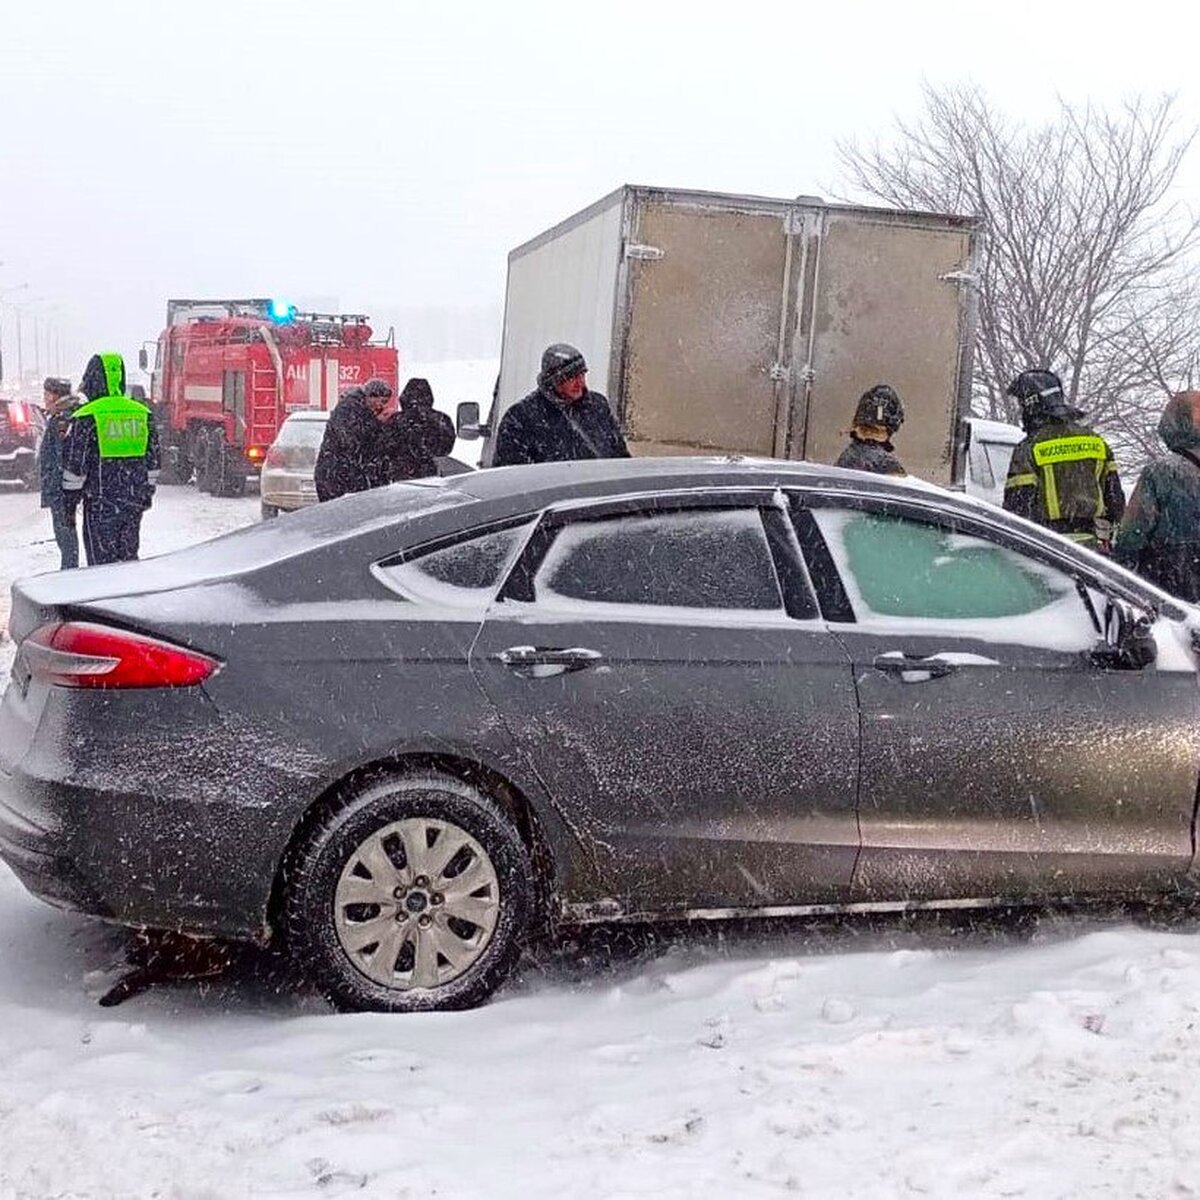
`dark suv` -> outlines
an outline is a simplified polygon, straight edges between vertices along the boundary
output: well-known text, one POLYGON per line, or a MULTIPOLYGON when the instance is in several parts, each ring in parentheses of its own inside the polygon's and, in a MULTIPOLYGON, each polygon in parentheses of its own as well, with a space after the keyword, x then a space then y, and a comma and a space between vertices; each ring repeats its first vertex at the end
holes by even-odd
POLYGON ((0 400, 0 481, 20 482, 29 490, 35 490, 39 487, 38 451, 46 420, 41 409, 29 403, 9 398, 0 400))

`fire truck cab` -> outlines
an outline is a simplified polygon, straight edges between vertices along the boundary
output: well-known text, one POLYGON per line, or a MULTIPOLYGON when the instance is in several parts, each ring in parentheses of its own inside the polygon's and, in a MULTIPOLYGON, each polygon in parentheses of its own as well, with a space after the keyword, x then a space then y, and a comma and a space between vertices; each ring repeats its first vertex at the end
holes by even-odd
MULTIPOLYGON (((391 331, 384 343, 375 340, 365 315, 300 313, 293 306, 266 299, 240 300, 168 300, 166 326, 157 340, 150 399, 159 426, 163 452, 163 481, 184 483, 194 478, 198 488, 221 495, 242 495, 248 475, 259 472, 267 451, 287 415, 298 410, 332 410, 343 390, 377 376, 398 387, 398 356, 391 331)), ((140 355, 141 368, 148 369, 146 350, 140 355)))

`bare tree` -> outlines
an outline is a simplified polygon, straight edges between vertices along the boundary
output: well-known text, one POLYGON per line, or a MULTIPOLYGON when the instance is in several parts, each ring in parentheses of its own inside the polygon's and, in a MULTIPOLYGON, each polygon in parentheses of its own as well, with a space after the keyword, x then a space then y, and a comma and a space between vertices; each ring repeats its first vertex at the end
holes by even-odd
POLYGON ((1013 374, 1026 367, 1051 367, 1063 377, 1066 392, 1112 439, 1124 457, 1141 461, 1154 446, 1153 426, 1167 393, 1189 384, 1200 347, 1200 331, 1193 316, 1200 290, 1194 255, 1200 236, 1200 220, 1173 199, 1176 174, 1195 134, 1176 134, 1172 97, 1132 99, 1114 113, 1060 103, 1055 119, 1037 128, 1013 122, 996 111, 979 89, 967 86, 925 87, 925 114, 914 124, 898 122, 893 138, 865 149, 852 142, 839 144, 840 161, 853 190, 896 207, 976 214, 984 230, 979 277, 979 324, 973 397, 977 414, 1012 421, 1017 413, 1003 391, 1013 374))

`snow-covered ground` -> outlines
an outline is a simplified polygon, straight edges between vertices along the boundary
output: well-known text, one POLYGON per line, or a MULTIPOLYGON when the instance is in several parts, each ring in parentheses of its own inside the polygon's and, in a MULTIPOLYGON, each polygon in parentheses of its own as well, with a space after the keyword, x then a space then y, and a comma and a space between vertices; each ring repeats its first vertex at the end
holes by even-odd
MULTIPOLYGON (((95 1006, 122 954, 120 932, 39 904, 0 866, 0 1197, 275 1197, 334 1196, 475 1198, 602 1197, 1179 1197, 1200 1195, 1200 945, 1190 925, 1143 929, 1119 914, 969 924, 935 920, 797 923, 581 939, 526 970, 486 1008, 470 1013, 400 1017, 331 1014, 320 1001, 286 990, 283 967, 268 954, 245 954, 223 980, 158 988, 111 1010, 95 1006)), ((143 528, 146 552, 158 552, 257 520, 257 498, 220 500, 183 488, 163 488, 143 528)), ((25 493, 0 494, 0 586, 57 562, 47 517, 25 493)))

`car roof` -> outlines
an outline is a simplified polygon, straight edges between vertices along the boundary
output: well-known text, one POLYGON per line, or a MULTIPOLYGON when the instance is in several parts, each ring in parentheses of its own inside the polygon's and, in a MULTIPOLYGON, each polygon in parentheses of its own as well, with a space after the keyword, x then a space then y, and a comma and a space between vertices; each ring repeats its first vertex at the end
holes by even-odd
POLYGON ((328 411, 318 410, 298 410, 288 414, 284 423, 295 421, 326 421, 330 415, 328 411))

